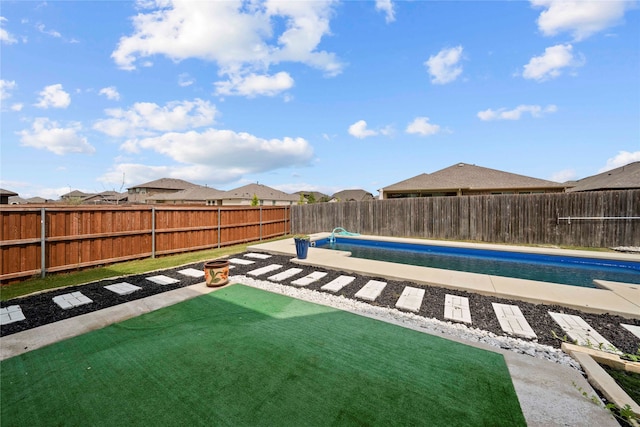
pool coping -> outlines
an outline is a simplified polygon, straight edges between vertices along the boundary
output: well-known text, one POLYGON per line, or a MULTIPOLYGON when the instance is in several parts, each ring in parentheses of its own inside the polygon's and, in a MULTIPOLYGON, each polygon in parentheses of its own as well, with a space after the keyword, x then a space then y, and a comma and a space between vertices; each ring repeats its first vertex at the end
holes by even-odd
MULTIPOLYGON (((307 258, 302 260, 296 258, 295 244, 292 238, 247 246, 247 250, 262 251, 281 255, 292 256, 295 263, 391 280, 409 281, 414 283, 434 286, 538 304, 558 305, 586 312, 602 314, 607 313, 628 318, 640 319, 640 285, 611 282, 606 282, 607 287, 587 288, 529 280, 424 267, 354 258, 349 257, 351 253, 313 247, 309 248, 307 258)), ((358 239, 429 245, 449 246, 506 251, 515 251, 540 254, 612 259, 640 262, 640 255, 623 253, 596 252, 550 248, 530 247, 417 239, 371 236, 357 236, 358 239)), ((313 233, 310 240, 315 241, 329 237, 331 233, 313 233)))

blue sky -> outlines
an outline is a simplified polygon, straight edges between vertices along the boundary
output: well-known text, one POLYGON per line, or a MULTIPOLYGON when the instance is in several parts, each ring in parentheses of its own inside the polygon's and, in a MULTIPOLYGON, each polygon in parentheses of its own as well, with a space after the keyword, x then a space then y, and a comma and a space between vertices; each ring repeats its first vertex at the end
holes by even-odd
POLYGON ((227 190, 256 181, 288 192, 315 190, 330 194, 345 189, 362 188, 376 195, 378 189, 422 173, 429 173, 462 162, 559 182, 586 177, 640 159, 640 6, 639 2, 534 0, 526 1, 233 1, 58 1, 38 2, 1 0, 0 7, 1 113, 0 186, 26 197, 40 196, 55 199, 73 189, 89 192, 120 190, 165 176, 227 190))

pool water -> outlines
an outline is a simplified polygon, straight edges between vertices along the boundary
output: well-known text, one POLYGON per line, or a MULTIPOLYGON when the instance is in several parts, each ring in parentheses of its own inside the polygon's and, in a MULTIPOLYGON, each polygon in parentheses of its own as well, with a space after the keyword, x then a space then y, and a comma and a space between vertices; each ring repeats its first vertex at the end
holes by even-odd
POLYGON ((376 241, 336 237, 336 243, 330 243, 328 239, 314 241, 316 247, 351 252, 352 257, 475 273, 510 277, 577 286, 595 288, 594 279, 636 284, 640 284, 640 262, 561 256, 490 250, 376 241))

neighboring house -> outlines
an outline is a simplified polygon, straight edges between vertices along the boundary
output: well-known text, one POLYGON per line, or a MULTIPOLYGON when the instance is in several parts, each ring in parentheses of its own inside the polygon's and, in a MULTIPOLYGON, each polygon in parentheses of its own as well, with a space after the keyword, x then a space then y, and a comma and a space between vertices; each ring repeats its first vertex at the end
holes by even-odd
POLYGON ((525 176, 463 163, 457 164, 430 174, 425 173, 383 188, 380 190, 380 199, 419 197, 459 196, 465 195, 551 193, 564 192, 570 185, 525 176))
POLYGON ((9 203, 9 198, 14 196, 18 196, 18 194, 8 190, 0 188, 0 204, 4 205, 8 205, 9 203))
POLYGON ((352 189, 348 190, 343 190, 334 194, 328 202, 338 202, 361 201, 366 201, 375 200, 374 196, 370 193, 364 190, 360 189, 352 189))
POLYGON ((50 203, 53 201, 45 199, 41 197, 34 197, 25 199, 18 196, 11 196, 13 197, 9 197, 9 204, 15 205, 32 204, 41 204, 50 203))
POLYGON ((149 182, 128 188, 128 203, 146 203, 147 198, 161 194, 174 193, 197 185, 184 180, 171 178, 164 178, 149 182))
POLYGON ((215 205, 215 200, 221 199, 225 192, 214 188, 196 185, 187 189, 171 193, 163 193, 148 197, 146 201, 148 203, 161 204, 189 204, 200 205, 213 204, 208 201, 213 200, 215 205))
POLYGON ((312 198, 313 202, 317 203, 321 202, 325 202, 330 200, 329 196, 323 193, 315 191, 299 191, 293 194, 298 196, 298 200, 300 200, 301 195, 304 199, 306 203, 309 203, 310 196, 314 196, 312 198))
POLYGON ((208 200, 208 204, 221 206, 232 205, 251 205, 254 195, 258 200, 259 205, 264 206, 291 205, 296 204, 299 200, 299 196, 286 193, 276 189, 260 184, 250 184, 224 192, 220 198, 208 200))
POLYGON ((82 201, 83 204, 89 204, 102 205, 106 204, 111 205, 116 205, 126 203, 128 199, 128 193, 119 193, 115 191, 105 191, 100 193, 95 194, 85 197, 82 201))
POLYGON ((60 198, 63 202, 70 203, 75 203, 79 204, 80 203, 86 198, 93 195, 92 193, 85 193, 81 191, 77 190, 75 190, 68 193, 62 195, 60 198))
POLYGON ((577 181, 569 182, 573 187, 566 191, 570 192, 595 191, 617 190, 640 189, 640 162, 635 162, 595 175, 587 177, 577 181))

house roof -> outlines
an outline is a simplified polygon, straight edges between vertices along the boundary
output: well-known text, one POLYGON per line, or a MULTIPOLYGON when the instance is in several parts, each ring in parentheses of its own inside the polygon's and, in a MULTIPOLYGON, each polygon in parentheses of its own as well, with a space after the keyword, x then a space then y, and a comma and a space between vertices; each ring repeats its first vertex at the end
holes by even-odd
POLYGON ((328 195, 317 191, 299 191, 294 193, 295 194, 299 196, 300 195, 304 195, 302 196, 306 197, 311 194, 313 194, 316 201, 317 201, 324 197, 329 197, 328 195))
POLYGON ((227 191, 222 198, 227 199, 241 199, 245 200, 252 199, 255 194, 260 200, 279 200, 296 202, 299 200, 299 196, 289 194, 273 188, 260 184, 250 184, 227 191))
POLYGON ((373 199, 373 195, 365 190, 359 189, 350 189, 348 190, 343 190, 333 194, 332 199, 343 201, 362 201, 366 200, 373 199))
POLYGON ((9 196, 9 197, 13 196, 17 196, 19 194, 12 191, 1 188, 0 189, 0 196, 9 196))
POLYGON ((61 197, 64 198, 69 198, 73 197, 78 198, 83 198, 95 195, 92 193, 85 193, 81 191, 77 190, 74 190, 70 192, 62 195, 61 197))
POLYGON ((430 174, 424 173, 400 182, 391 185, 382 189, 384 191, 432 190, 478 190, 524 188, 564 188, 568 185, 551 181, 534 178, 488 168, 463 163, 459 163, 430 174))
POLYGON ((195 186, 179 191, 172 193, 157 194, 149 197, 148 200, 154 201, 155 200, 164 200, 162 201, 175 200, 202 201, 217 199, 221 199, 226 192, 210 187, 195 185, 195 186))
POLYGON ((626 189, 636 189, 640 188, 640 162, 634 162, 624 166, 595 175, 587 177, 571 183, 575 186, 567 191, 573 192, 580 191, 588 191, 626 189))
POLYGON ((183 190, 191 187, 197 185, 187 181, 179 179, 171 178, 163 178, 156 180, 145 183, 128 188, 128 189, 139 188, 167 189, 170 190, 183 190))

